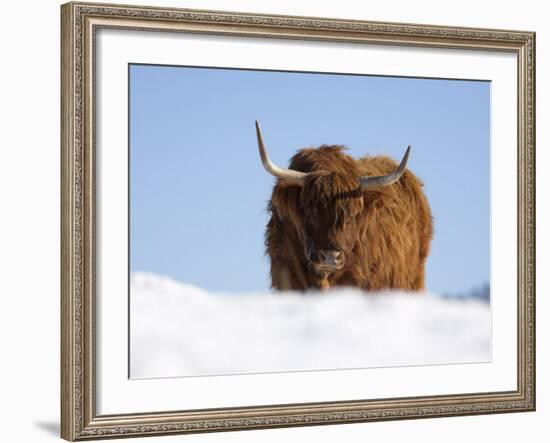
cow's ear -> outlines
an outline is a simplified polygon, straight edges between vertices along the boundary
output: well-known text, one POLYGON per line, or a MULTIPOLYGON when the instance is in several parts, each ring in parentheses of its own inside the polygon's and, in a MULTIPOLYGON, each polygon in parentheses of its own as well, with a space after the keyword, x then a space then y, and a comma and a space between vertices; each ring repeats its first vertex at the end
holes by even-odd
POLYGON ((301 188, 298 186, 281 186, 278 184, 275 190, 274 190, 270 204, 271 210, 281 221, 288 220, 296 216, 300 210, 300 198, 301 188))
POLYGON ((363 197, 365 205, 366 206, 370 204, 372 204, 379 200, 384 194, 385 192, 384 188, 380 187, 382 188, 374 188, 366 190, 363 191, 363 197))

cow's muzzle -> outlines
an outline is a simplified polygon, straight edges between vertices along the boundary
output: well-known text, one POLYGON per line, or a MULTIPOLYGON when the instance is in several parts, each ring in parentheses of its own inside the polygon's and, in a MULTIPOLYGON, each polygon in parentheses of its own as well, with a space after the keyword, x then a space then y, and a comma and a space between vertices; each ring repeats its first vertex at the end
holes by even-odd
POLYGON ((345 264, 345 254, 341 251, 333 249, 326 250, 318 250, 313 253, 311 259, 311 265, 314 270, 319 273, 330 273, 339 270, 343 268, 345 264))

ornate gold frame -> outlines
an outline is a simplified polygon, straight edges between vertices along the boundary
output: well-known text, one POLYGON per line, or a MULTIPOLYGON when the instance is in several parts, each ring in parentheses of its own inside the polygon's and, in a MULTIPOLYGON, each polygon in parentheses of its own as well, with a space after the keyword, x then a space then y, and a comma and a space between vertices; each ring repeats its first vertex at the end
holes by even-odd
POLYGON ((535 410, 535 34, 531 32, 478 29, 424 25, 386 23, 333 19, 261 15, 257 14, 78 3, 61 5, 61 73, 62 83, 61 138, 62 142, 61 209, 62 266, 61 283, 61 436, 70 441, 99 438, 201 432, 373 421, 535 410), (507 51, 517 54, 518 64, 518 351, 518 382, 516 391, 441 396, 232 408, 108 416, 98 416, 95 411, 94 366, 95 229, 94 114, 94 34, 97 28, 114 28, 313 40, 507 51))

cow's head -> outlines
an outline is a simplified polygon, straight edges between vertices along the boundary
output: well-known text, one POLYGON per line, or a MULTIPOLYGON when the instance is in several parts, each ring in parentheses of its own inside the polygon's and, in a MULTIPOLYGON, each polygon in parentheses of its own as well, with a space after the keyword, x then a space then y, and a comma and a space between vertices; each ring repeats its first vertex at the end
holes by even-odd
MULTIPOLYGON (((409 146, 398 168, 389 175, 372 177, 350 176, 335 172, 324 171, 306 172, 281 168, 272 163, 267 154, 259 126, 256 121, 256 130, 259 150, 262 162, 267 172, 279 179, 284 183, 299 189, 294 208, 282 208, 282 211, 293 211, 292 216, 288 217, 296 229, 297 237, 300 239, 305 261, 312 272, 317 274, 319 287, 328 287, 327 277, 331 274, 345 268, 346 259, 352 251, 359 236, 356 229, 357 221, 363 212, 363 190, 377 188, 395 183, 401 176, 405 170, 410 150, 409 146)), ((276 207, 278 202, 271 202, 276 207)))

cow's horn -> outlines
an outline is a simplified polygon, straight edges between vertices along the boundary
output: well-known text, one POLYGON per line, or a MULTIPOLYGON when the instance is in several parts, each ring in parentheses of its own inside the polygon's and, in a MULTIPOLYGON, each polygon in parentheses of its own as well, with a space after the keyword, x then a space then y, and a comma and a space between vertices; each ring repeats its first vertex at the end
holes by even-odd
POLYGON ((368 189, 378 187, 386 186, 394 183, 399 180, 403 173, 406 167, 410 152, 411 146, 409 145, 398 168, 395 171, 388 175, 382 176, 369 177, 369 176, 360 177, 360 182, 362 189, 368 189))
POLYGON ((281 168, 272 163, 267 154, 263 141, 258 121, 255 122, 259 152, 264 167, 268 173, 286 182, 302 186, 308 174, 304 172, 281 168))

